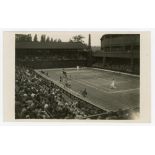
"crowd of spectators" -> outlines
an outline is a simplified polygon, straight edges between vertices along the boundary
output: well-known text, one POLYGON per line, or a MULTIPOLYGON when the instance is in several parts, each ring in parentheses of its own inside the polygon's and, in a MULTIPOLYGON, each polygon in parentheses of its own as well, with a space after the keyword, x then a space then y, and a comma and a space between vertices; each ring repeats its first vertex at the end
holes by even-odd
POLYGON ((136 65, 134 66, 134 70, 132 70, 131 65, 127 64, 108 64, 108 63, 103 66, 103 63, 94 63, 93 66, 94 67, 106 69, 111 70, 124 72, 129 73, 134 73, 138 74, 139 73, 139 69, 138 65, 136 65))
POLYGON ((73 67, 77 66, 77 64, 80 66, 85 66, 87 62, 85 59, 85 58, 80 57, 79 59, 75 58, 75 55, 73 59, 68 57, 63 57, 59 56, 59 57, 52 55, 54 56, 34 56, 18 57, 16 59, 16 65, 24 65, 28 67, 32 67, 37 69, 50 68, 57 68, 62 67, 60 68, 67 67, 65 68, 73 67))
POLYGON ((34 55, 30 56, 23 56, 15 58, 19 61, 23 61, 21 62, 27 61, 25 62, 29 61, 33 61, 31 62, 35 61, 37 62, 37 61, 41 62, 39 61, 53 61, 68 60, 86 60, 86 56, 80 55, 78 56, 74 54, 62 55, 52 54, 54 55, 48 54, 50 55, 32 56, 34 55))
POLYGON ((107 64, 106 66, 105 64, 105 68, 118 71, 127 72, 132 72, 130 65, 121 64, 119 65, 114 64, 112 65, 107 64))
POLYGON ((15 83, 15 118, 18 119, 130 119, 131 117, 131 111, 129 110, 120 110, 113 112, 108 112, 99 108, 80 99, 73 97, 67 96, 68 93, 64 94, 66 93, 59 87, 52 82, 44 78, 36 73, 33 69, 25 67, 26 66, 16 66, 15 83))
POLYGON ((27 119, 29 118, 34 119, 48 119, 52 118, 59 119, 80 119, 85 118, 89 115, 95 114, 103 112, 104 111, 92 105, 86 105, 89 103, 83 103, 85 102, 77 99, 71 99, 69 100, 65 99, 65 95, 61 89, 53 83, 52 82, 47 80, 40 76, 31 69, 29 68, 18 66, 16 68, 16 77, 15 98, 15 116, 18 120, 18 118, 27 119))

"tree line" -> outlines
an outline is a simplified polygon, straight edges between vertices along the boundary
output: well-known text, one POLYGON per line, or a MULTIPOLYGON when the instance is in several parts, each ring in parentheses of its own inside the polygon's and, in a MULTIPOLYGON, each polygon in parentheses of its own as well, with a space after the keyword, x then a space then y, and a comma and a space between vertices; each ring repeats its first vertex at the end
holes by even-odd
MULTIPOLYGON (((51 39, 48 35, 47 37, 45 34, 43 34, 41 36, 39 41, 38 37, 36 33, 33 38, 31 34, 16 34, 15 37, 16 42, 40 42, 45 43, 58 42, 62 42, 60 38, 56 39, 53 39, 51 36, 51 39)), ((79 42, 84 43, 83 39, 85 38, 81 35, 75 35, 77 36, 73 36, 68 42, 79 42)))
POLYGON ((58 39, 54 39, 51 37, 50 39, 50 37, 43 34, 43 36, 42 34, 40 39, 39 41, 38 37, 36 33, 33 38, 31 34, 16 34, 15 37, 16 42, 40 42, 44 43, 57 42, 62 42, 60 38, 58 39))

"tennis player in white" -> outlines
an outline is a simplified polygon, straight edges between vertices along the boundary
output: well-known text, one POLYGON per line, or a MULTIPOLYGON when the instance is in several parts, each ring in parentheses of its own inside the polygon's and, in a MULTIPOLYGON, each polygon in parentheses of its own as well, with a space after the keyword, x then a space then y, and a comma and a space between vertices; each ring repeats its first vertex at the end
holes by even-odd
POLYGON ((114 77, 110 86, 110 88, 115 89, 116 88, 115 84, 115 80, 114 77))

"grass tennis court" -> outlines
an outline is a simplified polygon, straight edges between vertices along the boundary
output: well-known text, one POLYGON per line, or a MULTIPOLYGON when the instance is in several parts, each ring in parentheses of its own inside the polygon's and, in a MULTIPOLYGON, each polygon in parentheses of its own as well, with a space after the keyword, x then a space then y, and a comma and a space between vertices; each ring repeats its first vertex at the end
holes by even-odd
MULTIPOLYGON (((76 92, 79 93, 86 88, 88 94, 87 97, 89 100, 100 107, 103 107, 104 109, 111 110, 125 109, 130 108, 134 108, 139 107, 140 98, 139 95, 139 84, 139 77, 136 77, 108 71, 92 68, 86 68, 80 69, 78 72, 75 68, 65 69, 66 73, 67 71, 67 76, 71 76, 71 89, 76 92), (115 80, 116 89, 111 89, 110 87, 113 77, 115 80)), ((60 76, 62 76, 62 69, 44 69, 44 71, 48 72, 48 77, 49 77, 53 80, 59 82, 60 76)))

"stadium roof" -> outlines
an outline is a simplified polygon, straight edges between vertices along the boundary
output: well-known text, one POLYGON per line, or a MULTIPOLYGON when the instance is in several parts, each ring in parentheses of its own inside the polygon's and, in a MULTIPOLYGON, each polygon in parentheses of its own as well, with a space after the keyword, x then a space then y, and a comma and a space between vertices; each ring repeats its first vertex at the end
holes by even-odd
POLYGON ((86 49, 87 47, 86 45, 81 43, 82 42, 55 42, 49 43, 33 42, 16 42, 15 48, 18 49, 86 49))
POLYGON ((105 37, 107 38, 110 37, 115 37, 126 36, 139 37, 141 35, 139 34, 105 34, 101 37, 100 41, 101 40, 105 37))

